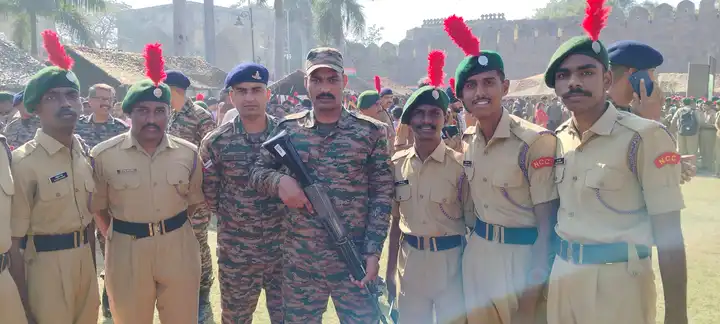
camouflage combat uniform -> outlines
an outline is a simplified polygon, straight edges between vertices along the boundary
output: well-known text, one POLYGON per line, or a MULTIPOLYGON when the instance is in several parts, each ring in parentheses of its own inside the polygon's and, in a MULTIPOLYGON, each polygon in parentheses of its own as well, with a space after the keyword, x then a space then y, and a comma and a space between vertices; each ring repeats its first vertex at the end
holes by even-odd
MULTIPOLYGON (((388 231, 391 206, 390 198, 393 192, 393 179, 389 161, 387 137, 382 125, 373 119, 353 114, 344 109, 336 125, 329 125, 316 123, 313 111, 307 111, 287 116, 277 127, 276 132, 287 130, 291 135, 293 143, 312 176, 328 189, 328 194, 346 228, 363 256, 375 255, 379 257, 388 231)), ((282 288, 285 311, 284 323, 320 323, 330 294, 341 323, 371 323, 378 319, 364 292, 349 280, 350 274, 318 217, 310 214, 304 210, 292 209, 288 218, 286 239, 283 245, 283 279, 282 288)), ((267 151, 263 150, 262 158, 257 161, 250 174, 251 187, 266 195, 278 196, 278 180, 283 174, 272 168, 278 166, 267 151)))
MULTIPOLYGON (((192 100, 188 99, 183 107, 178 111, 172 111, 170 115, 166 133, 179 137, 199 146, 202 139, 215 128, 215 123, 210 112, 201 107, 194 104, 192 100)), ((202 273, 200 286, 201 294, 208 294, 213 282, 212 259, 207 236, 211 213, 206 205, 199 205, 191 219, 191 223, 200 244, 201 251, 202 273)))
POLYGON ((24 144, 34 138, 36 132, 40 127, 40 119, 36 116, 32 116, 26 119, 19 118, 12 121, 4 128, 3 133, 6 137, 8 141, 8 145, 12 148, 16 148, 24 144))
POLYGON ((12 109, 9 113, 0 115, 0 129, 2 129, 6 127, 9 123, 18 118, 18 113, 17 109, 12 109))
POLYGON ((260 156, 261 145, 275 129, 278 119, 268 115, 267 120, 267 130, 258 134, 248 134, 238 117, 214 130, 203 141, 200 147, 200 152, 204 165, 203 189, 208 206, 217 217, 217 233, 218 237, 217 252, 221 293, 222 324, 251 323, 261 289, 265 288, 267 305, 272 323, 283 323, 281 285, 282 280, 281 247, 284 238, 282 225, 286 214, 286 208, 277 197, 264 196, 248 186, 250 169, 260 156))

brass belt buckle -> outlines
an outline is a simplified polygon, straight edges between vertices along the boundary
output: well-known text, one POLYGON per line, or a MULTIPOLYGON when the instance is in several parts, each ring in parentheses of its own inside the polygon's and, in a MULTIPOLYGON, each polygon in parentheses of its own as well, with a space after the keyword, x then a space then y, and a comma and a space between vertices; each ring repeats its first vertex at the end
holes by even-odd
POLYGON ((150 223, 148 224, 149 228, 149 236, 153 236, 163 234, 163 223, 161 220, 160 222, 154 223, 150 223))
POLYGON ((437 237, 431 237, 430 240, 430 247, 431 251, 438 251, 437 243, 436 238, 437 237))
POLYGON ((86 231, 85 229, 81 229, 78 233, 78 247, 83 245, 86 237, 86 231))
POLYGON ((489 223, 485 223, 486 229, 485 235, 484 239, 488 241, 491 241, 490 236, 491 238, 491 228, 489 223))

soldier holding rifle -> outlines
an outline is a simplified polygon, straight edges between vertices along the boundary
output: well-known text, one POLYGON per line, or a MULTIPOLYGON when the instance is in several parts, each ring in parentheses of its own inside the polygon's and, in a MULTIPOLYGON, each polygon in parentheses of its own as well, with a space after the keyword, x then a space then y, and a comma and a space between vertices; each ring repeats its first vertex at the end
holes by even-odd
POLYGON ((363 289, 377 277, 381 250, 388 231, 393 183, 387 147, 388 143, 384 126, 376 120, 348 112, 342 105, 342 93, 348 79, 344 74, 342 54, 338 50, 329 48, 317 48, 309 51, 306 62, 307 76, 305 81, 313 106, 312 110, 289 115, 277 127, 275 133, 287 132, 312 178, 326 190, 339 219, 363 258, 368 274, 363 278, 352 277, 345 258, 340 254, 318 214, 294 178, 277 170, 279 165, 266 150, 250 172, 250 185, 262 193, 278 197, 290 208, 288 231, 283 249, 284 279, 282 290, 285 307, 284 323, 321 323, 323 313, 326 309, 328 296, 332 296, 341 323, 375 323, 379 315, 363 289))

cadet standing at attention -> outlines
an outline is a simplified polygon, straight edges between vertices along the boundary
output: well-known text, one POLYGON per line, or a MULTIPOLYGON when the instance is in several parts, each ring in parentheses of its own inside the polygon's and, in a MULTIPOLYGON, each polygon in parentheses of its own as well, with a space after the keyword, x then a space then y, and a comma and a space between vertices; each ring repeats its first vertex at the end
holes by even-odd
POLYGON ((28 112, 23 104, 24 96, 24 91, 17 94, 14 99, 14 105, 18 111, 19 117, 14 119, 3 128, 3 134, 7 137, 10 148, 16 148, 32 139, 40 127, 40 121, 37 116, 28 112))
POLYGON ((41 128, 29 142, 15 149, 12 154, 12 169, 14 184, 11 218, 11 228, 13 240, 11 251, 11 273, 18 287, 29 322, 41 324, 96 324, 98 319, 99 298, 95 262, 95 248, 93 217, 88 208, 96 187, 92 176, 93 169, 87 146, 73 133, 81 106, 78 79, 71 70, 73 61, 66 53, 54 31, 47 30, 42 33, 45 49, 53 66, 42 69, 30 79, 25 89, 24 104, 30 113, 36 113, 41 122, 41 128))
POLYGON ((200 265, 199 244, 187 219, 198 206, 205 203, 202 191, 202 165, 198 165, 197 148, 192 143, 165 133, 170 107, 170 89, 164 82, 163 59, 160 44, 152 44, 145 47, 146 70, 150 80, 140 81, 131 86, 123 100, 123 110, 132 120, 130 131, 98 144, 90 153, 95 159, 95 178, 99 189, 92 199, 92 207, 101 230, 106 236, 106 282, 114 324, 152 324, 156 304, 162 323, 193 324, 198 322, 198 295, 200 279, 200 265))
POLYGON ((467 211, 473 219, 472 201, 469 196, 467 183, 463 175, 462 154, 450 149, 441 138, 450 100, 442 88, 445 53, 433 50, 429 55, 429 74, 430 84, 415 91, 406 103, 401 118, 402 123, 412 128, 414 139, 413 147, 395 153, 392 158, 395 191, 390 231, 389 256, 386 276, 388 284, 389 298, 394 298, 396 294, 395 276, 399 277, 400 289, 398 304, 399 318, 408 323, 466 323, 461 266, 466 224, 464 216, 467 211))
POLYGON ((329 188, 328 195, 345 227, 365 261, 367 274, 365 278, 350 278, 350 273, 317 215, 313 214, 311 204, 294 178, 274 169, 278 165, 266 150, 251 170, 250 185, 262 194, 279 197, 290 209, 288 232, 283 247, 284 276, 282 287, 284 306, 284 323, 320 323, 328 302, 328 296, 332 296, 339 320, 343 323, 373 323, 379 318, 361 287, 377 277, 381 251, 388 231, 393 183, 384 125, 370 118, 348 112, 342 105, 343 90, 349 80, 344 73, 342 53, 333 48, 315 48, 308 53, 305 64, 307 73, 305 84, 313 104, 313 110, 289 115, 275 128, 275 134, 286 129, 311 174, 323 185, 329 188))
POLYGON ((3 318, 3 323, 10 324, 27 324, 27 319, 20 296, 18 292, 18 288, 8 270, 10 265, 10 255, 9 251, 12 245, 11 220, 11 205, 12 197, 15 192, 10 166, 12 157, 11 151, 4 136, 0 135, 0 142, 3 148, 0 151, 0 187, 2 187, 2 192, 0 192, 0 252, 0 273, 0 312, 3 318))
POLYGON ((551 131, 511 114, 502 107, 502 97, 508 93, 509 83, 504 74, 504 64, 500 55, 492 51, 480 51, 479 42, 461 17, 451 16, 445 20, 445 29, 452 40, 462 49, 466 56, 457 67, 455 91, 466 109, 477 121, 476 125, 468 127, 463 136, 464 154, 463 164, 475 208, 474 233, 469 239, 463 258, 463 280, 465 287, 465 301, 470 323, 506 324, 518 322, 533 323, 540 302, 541 288, 549 273, 551 218, 558 195, 553 177, 553 166, 557 140, 551 131))
MULTIPOLYGON (((167 133, 183 139, 199 147, 202 139, 216 127, 210 112, 194 103, 192 99, 187 97, 186 91, 191 85, 189 78, 179 71, 167 71, 167 78, 164 83, 171 88, 171 111, 167 127, 167 133)), ((208 242, 208 229, 212 214, 205 204, 200 204, 190 218, 191 224, 200 245, 201 257, 201 266, 202 272, 200 289, 199 310, 200 317, 198 323, 202 324, 206 321, 212 322, 212 313, 209 296, 214 277, 211 254, 208 242)))
POLYGON ((559 238, 556 248, 557 254, 551 274, 548 298, 548 324, 656 323, 656 292, 651 258, 652 246, 656 244, 665 300, 665 324, 688 324, 686 300, 686 260, 679 213, 684 206, 680 185, 680 155, 676 152, 673 136, 659 123, 620 111, 611 103, 606 101, 606 91, 612 84, 612 73, 609 69, 607 51, 598 38, 609 12, 603 2, 588 1, 587 16, 583 24, 589 36, 576 36, 562 44, 553 55, 545 75, 545 82, 558 96, 572 113, 572 118, 557 128, 558 145, 555 174, 560 200, 556 230, 559 238))
POLYGON ((240 115, 233 120, 220 126, 205 138, 199 148, 204 167, 203 189, 208 206, 217 216, 217 251, 223 324, 251 323, 261 290, 265 287, 267 307, 272 323, 282 323, 282 257, 281 248, 284 237, 283 228, 286 214, 285 207, 278 198, 261 195, 249 186, 250 169, 260 156, 263 143, 276 127, 278 120, 264 111, 269 97, 267 86, 269 72, 263 65, 252 63, 244 63, 235 67, 228 75, 225 81, 225 87, 230 89, 230 98, 240 115))

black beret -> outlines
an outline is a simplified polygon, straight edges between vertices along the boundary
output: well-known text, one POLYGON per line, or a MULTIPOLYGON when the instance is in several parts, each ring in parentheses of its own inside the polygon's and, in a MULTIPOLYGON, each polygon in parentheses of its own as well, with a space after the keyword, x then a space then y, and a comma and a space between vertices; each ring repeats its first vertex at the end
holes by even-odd
POLYGON ((608 55, 611 65, 619 65, 637 69, 638 70, 644 70, 659 67, 664 61, 662 54, 654 48, 646 44, 637 41, 629 40, 624 40, 611 44, 608 48, 608 55))
POLYGON ((164 82, 166 85, 183 89, 189 88, 191 83, 188 77, 181 72, 173 70, 168 70, 170 71, 166 71, 167 76, 164 82))

